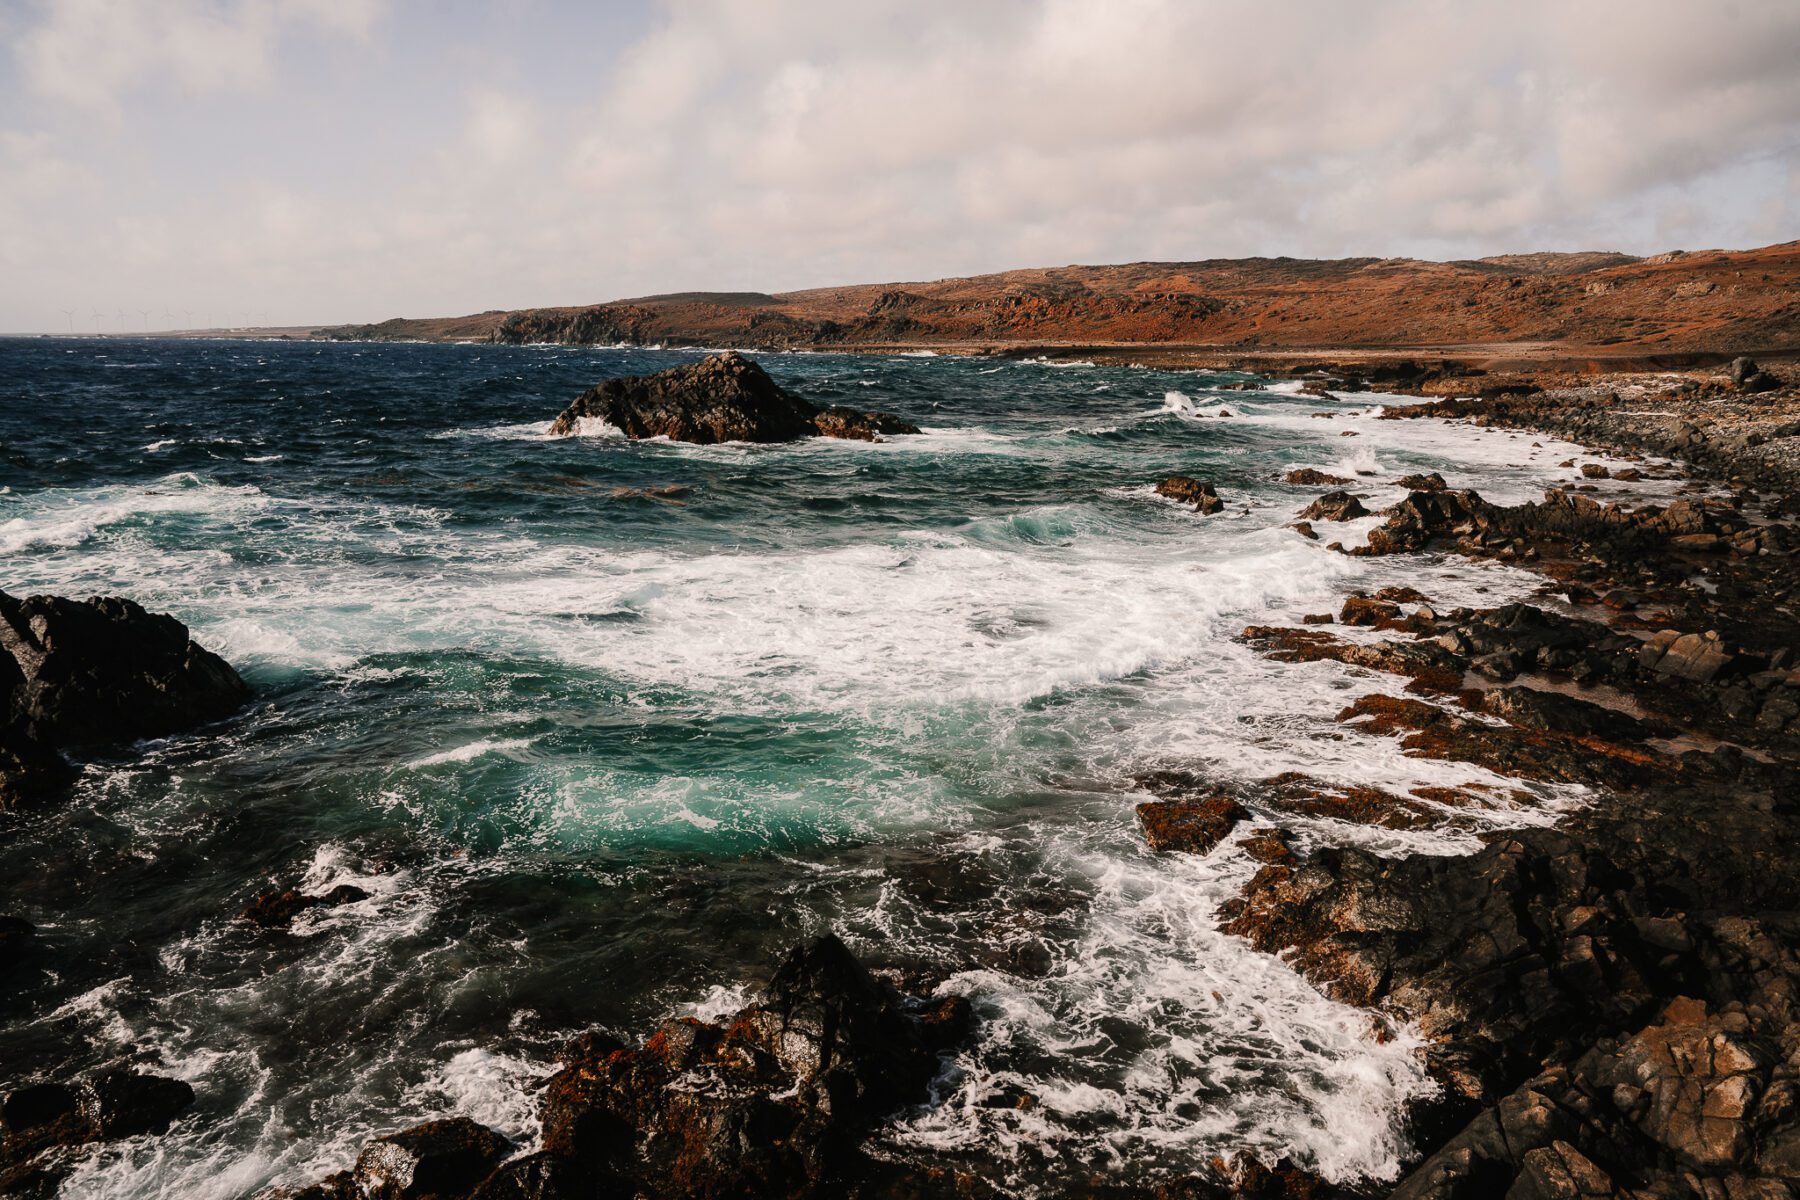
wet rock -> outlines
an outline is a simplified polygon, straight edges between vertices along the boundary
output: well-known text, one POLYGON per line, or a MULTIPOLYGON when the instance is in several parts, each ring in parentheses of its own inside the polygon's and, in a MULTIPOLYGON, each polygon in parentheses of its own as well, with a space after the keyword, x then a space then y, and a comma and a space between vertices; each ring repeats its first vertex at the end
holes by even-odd
POLYGON ((1663 675, 1696 682, 1710 682, 1731 664, 1732 658, 1720 642, 1716 634, 1683 634, 1673 630, 1663 630, 1654 635, 1644 643, 1639 653, 1639 661, 1644 667, 1663 675))
POLYGON ((642 1194, 655 1197, 835 1194, 868 1166, 858 1147, 876 1121, 894 1109, 923 1099, 939 1065, 939 1052, 967 1036, 971 1023, 967 1003, 958 996, 929 1003, 908 1000, 869 973, 834 936, 798 946, 780 966, 760 999, 720 1025, 690 1019, 667 1022, 638 1048, 612 1048, 606 1040, 580 1051, 544 1086, 543 1149, 548 1153, 629 1177, 642 1194))
POLYGON ((1296 521, 1290 527, 1302 536, 1312 540, 1318 540, 1319 536, 1308 521, 1296 521))
POLYGON ((1335 661, 1409 677, 1422 687, 1442 691, 1455 691, 1463 681, 1463 659, 1435 642, 1384 642, 1369 644, 1347 642, 1321 630, 1251 625, 1241 633, 1245 641, 1277 662, 1335 661))
POLYGON ((37 945, 36 928, 30 922, 15 916, 5 915, 0 917, 0 966, 12 966, 23 960, 37 945))
POLYGON ((1594 463, 1583 463, 1580 468, 1582 476, 1589 479, 1606 479, 1611 478, 1611 473, 1607 467, 1602 464, 1594 463))
POLYGON ((1442 475, 1436 472, 1418 474, 1410 474, 1395 480, 1393 486, 1403 487, 1411 491, 1433 492, 1446 490, 1448 486, 1442 475))
POLYGON ((636 1190, 624 1177, 540 1150, 504 1164, 487 1177, 472 1193, 471 1200, 631 1200, 636 1190))
POLYGON ((1367 515, 1367 511, 1358 498, 1345 491, 1335 490, 1321 496, 1301 511, 1300 517, 1309 520, 1345 521, 1367 515))
POLYGON ((61 754, 18 724, 0 726, 0 811, 23 809, 62 794, 72 785, 76 777, 76 771, 61 754))
POLYGON ((1284 478, 1288 484, 1302 486, 1314 486, 1341 487, 1352 482, 1351 479, 1328 473, 1312 468, 1297 468, 1287 472, 1284 478))
POLYGON ((705 444, 732 441, 771 443, 821 436, 874 440, 886 435, 920 433, 916 427, 890 415, 837 407, 822 409, 778 386, 757 363, 735 352, 726 352, 650 375, 607 380, 577 398, 553 421, 550 432, 557 437, 577 433, 584 419, 600 420, 633 438, 666 437, 678 441, 705 444))
POLYGON ((18 1162, 55 1147, 71 1147, 165 1131, 176 1116, 194 1102, 193 1088, 183 1081, 120 1069, 105 1072, 76 1084, 44 1083, 17 1088, 0 1100, 0 1159, 18 1162))
POLYGON ((1185 476, 1171 476, 1158 483, 1154 489, 1157 494, 1179 502, 1194 504, 1196 511, 1206 515, 1222 511, 1223 504, 1212 484, 1201 482, 1185 476))
POLYGON ((1391 601, 1363 596, 1351 596, 1346 599, 1338 618, 1340 623, 1351 626, 1374 626, 1399 619, 1401 607, 1391 601))
POLYGON ((373 1140, 360 1154, 351 1174, 356 1191, 361 1200, 417 1200, 467 1196, 501 1162, 510 1146, 505 1137, 465 1117, 433 1121, 373 1140))
POLYGON ((84 601, 38 595, 22 599, 0 592, 0 688, 4 688, 6 724, 52 747, 102 746, 177 733, 230 714, 247 701, 250 691, 230 665, 192 641, 184 624, 170 616, 150 613, 129 600, 101 596, 84 601))
POLYGON ((334 907, 368 899, 368 892, 353 885, 342 884, 320 895, 305 894, 295 889, 273 890, 259 894, 239 914, 241 919, 265 928, 285 928, 301 913, 315 907, 334 907))
POLYGON ((1579 737, 1594 737, 1616 742, 1640 741, 1672 732, 1668 727, 1642 721, 1629 714, 1569 695, 1525 687, 1502 687, 1483 693, 1483 709, 1521 727, 1579 737))
POLYGON ((1232 797, 1220 790, 1202 797, 1155 800, 1137 804, 1136 812, 1148 844, 1154 850, 1205 854, 1231 833, 1238 823, 1247 818, 1248 812, 1232 797))

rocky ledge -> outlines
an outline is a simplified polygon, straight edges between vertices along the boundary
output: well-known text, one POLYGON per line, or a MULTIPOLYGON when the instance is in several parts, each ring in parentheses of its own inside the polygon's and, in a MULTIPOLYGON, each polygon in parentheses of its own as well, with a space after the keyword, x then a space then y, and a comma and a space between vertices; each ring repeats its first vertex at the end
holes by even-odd
MULTIPOLYGON (((1800 628, 1795 616, 1797 509, 1783 448, 1770 438, 1711 461, 1737 480, 1699 482, 1672 503, 1603 502, 1574 487, 1506 507, 1424 477, 1351 554, 1451 553, 1512 563, 1542 574, 1541 601, 1478 609, 1441 606, 1410 587, 1386 588, 1294 627, 1250 626, 1244 640, 1280 663, 1334 662, 1405 681, 1351 701, 1334 736, 1396 738, 1405 755, 1476 764, 1520 782, 1510 796, 1487 787, 1417 788, 1403 794, 1289 774, 1250 782, 1168 770, 1138 780, 1155 798, 1138 809, 1148 844, 1166 852, 1209 853, 1229 839, 1260 865, 1238 898, 1221 909, 1221 927, 1287 959, 1333 996, 1418 1028, 1442 1093, 1410 1114, 1419 1160, 1391 1193, 1408 1198, 1787 1197, 1800 1195, 1800 628), (1278 823, 1294 814, 1397 829, 1460 828, 1482 843, 1472 857, 1390 854, 1285 837, 1278 823), (1468 815, 1477 803, 1540 804, 1545 785, 1583 787, 1590 801, 1550 826, 1486 833, 1468 815)), ((1439 411, 1574 433, 1608 413, 1533 394, 1439 411)), ((1778 421, 1786 392, 1766 374, 1740 366, 1702 405, 1745 406, 1778 421)), ((1299 1175, 1284 1194, 1335 1195, 1340 1191, 1299 1175)), ((1650 421, 1637 434, 1642 449, 1669 449, 1650 421)), ((1629 467, 1608 477, 1630 483, 1647 473, 1629 467)))
POLYGON ((371 1142, 351 1169, 304 1189, 277 1191, 286 1200, 463 1200, 553 1200, 577 1197, 819 1197, 851 1194, 931 1195, 943 1181, 870 1158, 860 1147, 880 1120, 909 1105, 925 1102, 944 1055, 967 1037, 973 1024, 969 1005, 960 995, 928 1000, 906 997, 870 973, 837 938, 828 935, 794 948, 775 972, 759 999, 721 1022, 669 1019, 635 1048, 600 1030, 580 1035, 560 1055, 561 1067, 543 1086, 541 1146, 518 1155, 500 1134, 462 1118, 431 1123, 371 1142))
POLYGON ((678 441, 705 444, 735 441, 765 443, 787 442, 817 436, 875 441, 890 435, 920 434, 920 429, 892 415, 840 407, 821 408, 779 387, 757 363, 735 352, 726 352, 650 375, 607 380, 575 399, 553 422, 550 432, 558 437, 578 433, 584 419, 600 420, 634 438, 666 437, 678 441))
POLYGON ((172 616, 149 613, 131 600, 98 596, 84 601, 41 595, 20 599, 0 593, 0 810, 54 799, 68 787, 74 773, 62 753, 104 749, 151 737, 167 736, 228 715, 246 703, 250 690, 229 664, 192 640, 186 627, 172 616))

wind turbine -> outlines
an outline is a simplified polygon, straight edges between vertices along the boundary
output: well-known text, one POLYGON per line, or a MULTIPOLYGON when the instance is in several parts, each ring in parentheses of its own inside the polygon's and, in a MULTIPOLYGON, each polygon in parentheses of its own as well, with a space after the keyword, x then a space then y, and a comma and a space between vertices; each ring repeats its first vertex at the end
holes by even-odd
POLYGON ((68 330, 71 336, 73 333, 73 326, 72 321, 73 315, 76 310, 72 309, 59 310, 65 315, 68 326, 68 330))
POLYGON ((148 322, 149 310, 139 310, 143 324, 143 330, 147 335, 148 331, 148 322))
POLYGON ((92 312, 92 317, 95 324, 95 334, 99 335, 104 314, 96 308, 92 312))
POLYGON ((128 328, 127 323, 127 313, 123 310, 119 310, 116 315, 116 330, 123 332, 128 328))

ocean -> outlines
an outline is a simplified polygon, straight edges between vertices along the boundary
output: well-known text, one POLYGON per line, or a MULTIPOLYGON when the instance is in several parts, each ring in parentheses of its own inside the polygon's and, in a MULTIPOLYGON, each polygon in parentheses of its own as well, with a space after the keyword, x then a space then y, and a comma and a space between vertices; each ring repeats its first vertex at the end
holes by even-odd
POLYGON ((1275 665, 1234 639, 1243 627, 1336 610, 1348 592, 1408 583, 1442 604, 1494 605, 1531 594, 1536 576, 1452 557, 1348 558, 1323 543, 1359 540, 1373 516, 1303 538, 1288 525, 1318 491, 1280 481, 1296 465, 1352 476, 1372 511, 1399 498, 1398 475, 1431 469, 1500 503, 1537 497, 1582 450, 1547 438, 1376 416, 1400 397, 1219 390, 1246 375, 978 358, 760 355, 777 382, 816 402, 888 410, 925 428, 921 437, 708 447, 545 433, 560 408, 599 379, 687 362, 698 352, 592 348, 127 339, 0 340, 0 587, 13 593, 120 594, 179 617, 255 687, 250 708, 220 725, 90 763, 67 805, 0 820, 0 902, 41 927, 50 969, 0 991, 0 1083, 67 1076, 126 1059, 192 1082, 199 1100, 168 1135, 106 1146, 65 1185, 64 1196, 232 1197, 344 1168, 367 1138, 436 1116, 466 1114, 526 1143, 535 1136, 537 1087, 562 1040, 595 1024, 633 1040, 669 1014, 729 1012, 795 941, 829 929, 910 988, 968 994, 981 1023, 922 1109, 897 1115, 874 1150, 963 1166, 1029 1196, 1080 1174, 1143 1182, 1193 1171, 1215 1155, 1287 1156, 1338 1181, 1392 1178, 1407 1150, 1404 1105, 1429 1090, 1414 1034, 1327 999, 1288 966, 1216 931, 1216 911, 1256 869, 1234 840, 1206 856, 1150 854, 1133 817, 1143 772, 1179 768, 1230 784, 1297 770, 1342 785, 1493 785, 1494 800, 1435 830, 1396 831, 1263 811, 1298 839, 1428 853, 1466 853, 1482 829, 1547 822, 1582 794, 1419 758, 1333 721, 1350 699, 1406 682, 1331 663, 1275 665), (266 931, 235 918, 260 890, 359 885, 371 898, 266 931), (1152 492, 1175 472, 1215 483, 1226 510, 1205 518, 1152 492))

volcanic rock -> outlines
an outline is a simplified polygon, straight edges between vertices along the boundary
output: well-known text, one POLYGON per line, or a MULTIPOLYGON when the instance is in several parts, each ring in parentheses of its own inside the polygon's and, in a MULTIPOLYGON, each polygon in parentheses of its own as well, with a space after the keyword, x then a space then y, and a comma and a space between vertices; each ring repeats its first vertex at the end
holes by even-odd
POLYGON ((1298 468, 1286 472, 1285 482, 1294 485, 1339 487, 1353 482, 1349 479, 1310 468, 1298 468))
POLYGON ((1444 491, 1448 486, 1442 475, 1436 472, 1406 475, 1395 481, 1393 486, 1403 487, 1411 491, 1444 491))
POLYGON ((549 432, 560 437, 578 432, 583 419, 598 419, 636 439, 662 436, 677 441, 704 444, 734 441, 765 443, 784 442, 816 436, 876 440, 885 435, 920 433, 918 428, 888 414, 837 407, 822 409, 778 386, 757 363, 735 352, 726 352, 650 375, 607 380, 575 399, 554 421, 549 432))
POLYGON ((1323 494, 1299 514, 1302 519, 1313 520, 1345 521, 1367 515, 1367 511, 1358 498, 1343 490, 1336 490, 1323 494))
POLYGON ((73 780, 73 772, 58 750, 99 747, 172 734, 230 714, 248 700, 249 688, 228 664, 193 641, 183 623, 170 616, 150 613, 129 600, 101 596, 82 601, 39 595, 19 599, 0 591, 0 807, 11 807, 56 795, 73 780))
POLYGON ((1204 797, 1155 800, 1139 804, 1136 809, 1147 842, 1153 850, 1205 854, 1225 838, 1249 813, 1232 797, 1220 790, 1204 797))
POLYGON ((1169 477, 1157 484, 1154 490, 1157 494, 1179 502, 1193 502, 1198 513, 1211 514, 1222 510, 1223 504, 1212 484, 1197 481, 1191 478, 1177 475, 1169 477))
POLYGON ((839 940, 828 935, 794 949, 776 972, 760 1000, 719 1025, 688 1018, 665 1022, 640 1048, 626 1048, 609 1038, 592 1038, 564 1052, 567 1065, 544 1086, 543 1150, 589 1169, 627 1175, 641 1194, 652 1197, 784 1195, 802 1197, 836 1194, 863 1163, 858 1146, 877 1120, 897 1108, 923 1099, 939 1067, 939 1054, 966 1036, 971 1022, 967 1002, 958 996, 933 1002, 911 1001, 869 973, 839 940))
POLYGON ((107 1071, 77 1084, 43 1083, 17 1088, 0 1100, 0 1161, 20 1163, 46 1150, 165 1131, 172 1120, 195 1100, 192 1087, 182 1081, 120 1069, 107 1071))
POLYGON ((360 1154, 351 1175, 360 1200, 433 1200, 444 1197, 465 1196, 504 1159, 509 1143, 502 1135, 469 1119, 460 1117, 433 1121, 374 1140, 360 1154))
POLYGON ((367 899, 369 893, 353 885, 342 884, 321 895, 306 894, 294 889, 273 890, 259 894, 240 912, 240 918, 265 928, 285 928, 301 913, 313 907, 334 907, 367 899))

